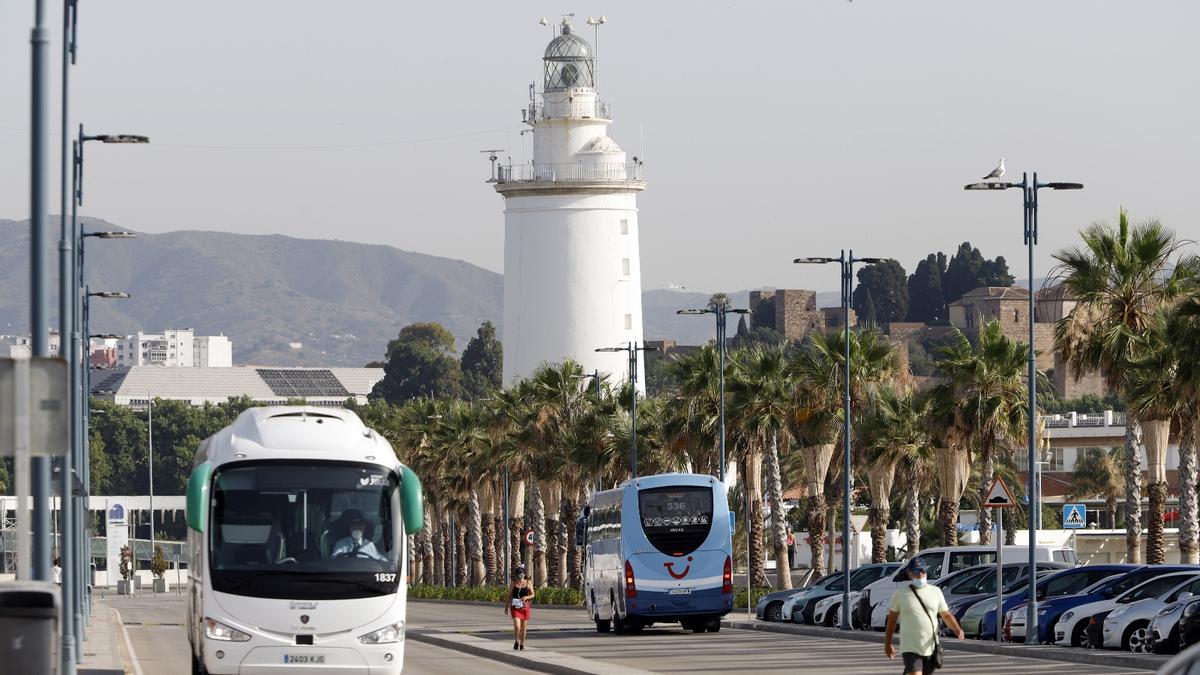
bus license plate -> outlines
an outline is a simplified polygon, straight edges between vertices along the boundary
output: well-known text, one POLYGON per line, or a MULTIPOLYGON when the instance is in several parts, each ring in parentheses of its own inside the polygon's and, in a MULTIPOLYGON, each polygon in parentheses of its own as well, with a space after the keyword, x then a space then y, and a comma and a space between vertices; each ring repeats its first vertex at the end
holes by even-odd
POLYGON ((325 655, 316 654, 318 655, 284 655, 284 664, 326 664, 326 659, 325 655))
POLYGON ((673 589, 669 589, 668 594, 671 595, 689 595, 693 592, 691 588, 675 588, 673 589))

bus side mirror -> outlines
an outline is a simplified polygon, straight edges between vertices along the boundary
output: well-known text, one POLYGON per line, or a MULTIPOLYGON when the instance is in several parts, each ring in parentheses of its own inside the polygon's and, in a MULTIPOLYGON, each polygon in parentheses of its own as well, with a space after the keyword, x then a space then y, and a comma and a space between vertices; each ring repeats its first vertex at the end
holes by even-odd
POLYGON ((186 493, 185 516, 186 522, 189 528, 199 533, 203 533, 206 529, 209 501, 210 484, 213 467, 211 463, 204 462, 193 470, 188 480, 186 493))
POLYGON ((575 540, 576 546, 585 546, 586 542, 586 527, 587 529, 586 517, 582 516, 576 520, 575 527, 575 540))
POLYGON ((421 531, 424 527, 424 513, 423 496, 421 482, 417 476, 409 467, 402 465, 400 470, 401 486, 401 505, 405 534, 414 534, 421 531))

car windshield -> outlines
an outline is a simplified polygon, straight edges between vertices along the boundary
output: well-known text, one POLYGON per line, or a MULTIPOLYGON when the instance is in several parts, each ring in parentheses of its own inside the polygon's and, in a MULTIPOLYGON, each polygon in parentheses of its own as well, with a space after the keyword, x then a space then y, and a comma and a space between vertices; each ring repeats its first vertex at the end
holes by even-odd
POLYGON ((1114 578, 1120 575, 1114 575, 1104 578, 1081 591, 1079 594, 1083 595, 1096 593, 1104 589, 1105 586, 1111 583, 1114 578))
POLYGON ((216 591, 257 597, 304 599, 344 599, 394 593, 398 583, 400 559, 404 541, 400 517, 399 482, 396 474, 378 465, 341 462, 283 461, 232 464, 219 470, 214 479, 211 498, 212 526, 209 531, 209 562, 213 587, 216 591))
POLYGON ((1128 573, 1119 581, 1112 585, 1111 590, 1114 597, 1121 595, 1127 591, 1136 587, 1149 580, 1162 575, 1163 571, 1150 568, 1128 573))
POLYGON ((985 567, 981 569, 964 571, 961 575, 955 577, 951 583, 947 590, 952 594, 963 594, 972 593, 974 587, 988 571, 985 567))

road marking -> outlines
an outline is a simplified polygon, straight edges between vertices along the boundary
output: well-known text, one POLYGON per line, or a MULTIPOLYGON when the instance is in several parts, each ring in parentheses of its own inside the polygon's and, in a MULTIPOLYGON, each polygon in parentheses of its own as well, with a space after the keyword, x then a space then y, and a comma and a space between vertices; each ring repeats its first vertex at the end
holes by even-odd
POLYGON ((134 675, 144 675, 124 623, 122 622, 120 614, 117 609, 113 608, 111 610, 115 616, 120 629, 127 652, 129 655, 134 675))

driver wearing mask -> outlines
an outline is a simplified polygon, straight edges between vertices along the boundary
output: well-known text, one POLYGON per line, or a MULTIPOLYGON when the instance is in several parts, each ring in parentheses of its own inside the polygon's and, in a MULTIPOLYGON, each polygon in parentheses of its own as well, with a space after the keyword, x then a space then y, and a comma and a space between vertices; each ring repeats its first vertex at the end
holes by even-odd
POLYGON ((353 510, 346 513, 349 521, 350 535, 337 541, 331 554, 332 558, 349 558, 358 557, 382 561, 385 559, 378 552, 373 542, 364 537, 366 522, 360 511, 353 510))

